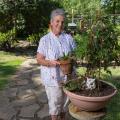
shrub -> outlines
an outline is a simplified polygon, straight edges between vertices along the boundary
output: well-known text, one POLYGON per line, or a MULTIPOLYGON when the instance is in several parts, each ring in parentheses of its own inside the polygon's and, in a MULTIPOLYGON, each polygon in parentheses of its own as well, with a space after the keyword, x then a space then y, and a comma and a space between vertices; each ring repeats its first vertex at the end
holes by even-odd
POLYGON ((74 52, 74 56, 75 55, 77 59, 84 59, 85 54, 86 56, 87 45, 88 41, 88 37, 87 34, 81 34, 83 35, 77 34, 74 36, 75 41, 77 46, 74 52))
POLYGON ((35 45, 38 45, 38 43, 41 37, 47 33, 47 30, 44 30, 43 33, 36 33, 32 34, 27 37, 27 42, 28 40, 31 44, 35 45))
POLYGON ((15 37, 15 28, 11 29, 13 30, 10 30, 5 33, 0 32, 0 49, 4 49, 7 50, 11 49, 11 48, 14 44, 16 42, 15 37))
POLYGON ((27 37, 27 41, 28 41, 32 44, 33 44, 37 45, 41 35, 39 34, 32 34, 27 37))

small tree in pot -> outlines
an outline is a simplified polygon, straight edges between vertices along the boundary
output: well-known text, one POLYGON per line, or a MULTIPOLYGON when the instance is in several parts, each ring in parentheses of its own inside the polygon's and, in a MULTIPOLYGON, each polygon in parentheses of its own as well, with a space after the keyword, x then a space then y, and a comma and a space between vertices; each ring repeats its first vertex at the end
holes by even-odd
POLYGON ((117 35, 112 25, 107 16, 102 16, 98 15, 95 19, 93 23, 88 31, 88 40, 87 49, 84 57, 86 62, 87 62, 87 68, 85 76, 75 81, 71 81, 66 84, 64 90, 67 95, 70 99, 74 105, 78 106, 80 109, 88 111, 95 111, 105 107, 106 102, 114 95, 115 95, 117 90, 116 89, 114 86, 108 83, 101 81, 101 69, 105 68, 104 69, 107 73, 111 74, 111 73, 108 69, 109 66, 114 63, 116 65, 120 64, 119 55, 119 47, 117 39, 117 35))
MULTIPOLYGON (((110 21, 108 17, 109 16, 102 16, 104 17, 97 16, 96 19, 89 30, 88 31, 89 36, 89 40, 87 48, 86 58, 87 62, 87 68, 86 75, 88 78, 87 82, 86 80, 86 86, 89 81, 91 77, 94 83, 95 87, 94 85, 93 89, 96 88, 97 85, 99 90, 100 85, 98 80, 97 84, 98 82, 98 85, 95 84, 96 81, 92 78, 95 78, 101 79, 101 69, 104 68, 104 69, 107 73, 111 74, 111 73, 108 68, 108 67, 112 65, 113 61, 116 65, 118 65, 120 64, 119 57, 119 47, 117 39, 117 34, 114 30, 113 26, 110 21)), ((86 87, 90 87, 91 86, 88 86, 86 87)))

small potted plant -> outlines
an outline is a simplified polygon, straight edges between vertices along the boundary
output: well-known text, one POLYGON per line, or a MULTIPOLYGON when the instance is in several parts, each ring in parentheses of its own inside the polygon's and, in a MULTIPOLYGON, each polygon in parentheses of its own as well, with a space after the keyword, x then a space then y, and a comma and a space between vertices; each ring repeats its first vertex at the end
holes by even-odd
POLYGON ((101 70, 104 69, 107 73, 111 74, 111 73, 108 68, 111 65, 113 61, 116 65, 120 63, 119 59, 119 55, 118 52, 119 52, 118 48, 120 47, 117 42, 117 36, 111 23, 109 22, 109 18, 106 16, 97 16, 95 20, 88 31, 88 41, 87 46, 86 53, 84 57, 86 64, 87 69, 85 74, 86 75, 82 76, 76 80, 69 81, 65 84, 64 89, 64 91, 67 95, 72 103, 80 109, 87 111, 96 111, 105 107, 106 103, 111 99, 111 97, 115 95, 117 91, 116 87, 110 83, 101 80, 101 70))
POLYGON ((63 73, 63 74, 67 75, 72 73, 73 65, 73 61, 72 57, 70 53, 66 54, 64 52, 64 55, 57 60, 60 62, 60 67, 63 73))

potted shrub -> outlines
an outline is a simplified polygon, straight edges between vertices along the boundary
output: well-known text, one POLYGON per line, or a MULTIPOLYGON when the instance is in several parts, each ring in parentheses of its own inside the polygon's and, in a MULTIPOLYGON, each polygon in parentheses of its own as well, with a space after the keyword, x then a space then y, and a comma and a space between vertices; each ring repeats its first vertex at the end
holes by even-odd
MULTIPOLYGON (((72 103, 78 107, 80 109, 87 111, 96 111, 105 107, 106 103, 110 100, 110 98, 116 94, 117 90, 115 86, 107 82, 101 80, 101 70, 104 69, 107 73, 111 74, 111 73, 108 68, 109 66, 113 65, 113 62, 116 65, 120 63, 119 58, 119 48, 120 46, 118 44, 116 32, 115 33, 114 29, 107 16, 97 16, 90 28, 89 28, 87 32, 88 34, 88 38, 87 47, 86 51, 84 55, 84 60, 86 61, 86 65, 87 69, 85 75, 86 76, 82 76, 76 80, 69 81, 65 84, 64 89, 64 91, 67 95, 72 103)), ((77 53, 78 55, 78 50, 77 53)))

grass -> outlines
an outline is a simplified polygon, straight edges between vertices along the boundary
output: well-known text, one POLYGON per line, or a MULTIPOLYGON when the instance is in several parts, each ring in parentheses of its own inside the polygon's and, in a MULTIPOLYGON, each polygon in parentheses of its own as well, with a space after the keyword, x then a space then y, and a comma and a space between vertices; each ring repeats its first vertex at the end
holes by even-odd
POLYGON ((118 91, 116 96, 114 97, 113 98, 109 104, 108 103, 107 110, 107 115, 104 120, 120 120, 120 67, 118 67, 114 69, 113 68, 109 69, 112 71, 112 77, 105 75, 104 75, 107 81, 109 81, 114 84, 117 88, 118 91))
POLYGON ((14 74, 19 67, 21 63, 26 59, 24 58, 19 56, 15 56, 15 55, 8 52, 6 52, 0 51, 0 89, 2 89, 6 86, 9 81, 10 77, 14 74))
MULTIPOLYGON (((110 67, 109 69, 111 70, 112 74, 112 76, 111 76, 107 74, 103 71, 102 72, 102 78, 107 81, 112 83, 116 86, 118 91, 116 95, 116 97, 115 95, 107 106, 107 113, 104 119, 102 120, 120 120, 120 67, 115 67, 117 68, 110 67)), ((82 67, 81 67, 77 70, 78 72, 78 74, 82 74, 82 75, 84 74, 86 69, 82 67)))

